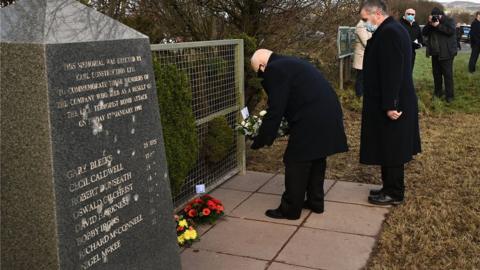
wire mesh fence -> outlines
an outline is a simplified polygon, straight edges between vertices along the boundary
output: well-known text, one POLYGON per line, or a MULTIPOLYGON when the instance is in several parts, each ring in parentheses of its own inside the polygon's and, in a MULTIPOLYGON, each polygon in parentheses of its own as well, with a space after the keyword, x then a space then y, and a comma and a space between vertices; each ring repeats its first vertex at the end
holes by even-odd
MULTIPOLYGON (((218 41, 192 42, 167 44, 159 44, 151 45, 152 56, 161 66, 174 65, 180 72, 184 72, 188 77, 192 94, 192 108, 195 119, 199 148, 201 150, 209 129, 209 123, 214 119, 221 116, 225 118, 230 128, 234 128, 240 117, 239 111, 244 105, 243 87, 244 83, 243 68, 243 40, 220 40, 218 41)), ((234 133, 234 139, 225 156, 213 164, 207 161, 202 150, 198 152, 196 164, 190 171, 181 189, 174 197, 174 205, 178 208, 196 195, 196 185, 205 184, 207 193, 214 188, 239 172, 245 172, 245 145, 242 137, 234 133)))

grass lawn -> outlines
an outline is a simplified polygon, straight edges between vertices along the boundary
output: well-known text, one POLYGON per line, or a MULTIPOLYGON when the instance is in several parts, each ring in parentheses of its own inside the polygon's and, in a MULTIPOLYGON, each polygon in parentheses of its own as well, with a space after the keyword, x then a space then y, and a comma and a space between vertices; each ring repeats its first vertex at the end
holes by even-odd
MULTIPOLYGON (((430 63, 423 52, 418 52, 416 61, 414 77, 422 111, 420 119, 423 152, 407 165, 406 174, 406 201, 404 205, 393 208, 386 220, 383 230, 378 240, 378 244, 369 262, 368 269, 480 269, 480 104, 480 71, 473 75, 467 72, 468 53, 461 53, 455 60, 455 101, 451 104, 432 98, 433 86, 430 63)), ((358 164, 359 152, 360 117, 361 103, 353 94, 353 89, 338 92, 344 108, 346 130, 350 148, 350 152, 333 156, 328 159, 327 178, 350 181, 381 184, 379 168, 375 166, 366 166, 358 164)), ((256 151, 247 151, 247 169, 272 172, 284 169, 281 160, 287 140, 278 140, 272 147, 256 151)))

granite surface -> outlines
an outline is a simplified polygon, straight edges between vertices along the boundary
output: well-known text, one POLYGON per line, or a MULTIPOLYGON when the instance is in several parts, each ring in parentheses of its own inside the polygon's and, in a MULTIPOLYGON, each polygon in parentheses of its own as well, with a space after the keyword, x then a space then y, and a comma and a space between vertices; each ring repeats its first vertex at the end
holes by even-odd
POLYGON ((2 23, 1 34, 2 156, 2 266, 6 269, 123 269, 180 269, 180 264, 172 215, 173 209, 159 112, 149 42, 145 36, 75 1, 46 0, 38 1, 23 0, 0 10, 2 23))
POLYGON ((5 42, 50 44, 61 43, 86 42, 90 41, 146 38, 148 37, 139 32, 122 24, 117 21, 102 14, 93 9, 86 6, 75 0, 19 0, 14 4, 0 9, 0 19, 2 27, 0 27, 0 41, 5 42))
POLYGON ((1 212, 1 261, 2 269, 31 269, 36 266, 40 269, 56 269, 58 266, 55 217, 51 155, 47 86, 45 70, 44 48, 40 45, 32 44, 0 44, 1 60, 1 76, 0 80, 1 106, 1 212))

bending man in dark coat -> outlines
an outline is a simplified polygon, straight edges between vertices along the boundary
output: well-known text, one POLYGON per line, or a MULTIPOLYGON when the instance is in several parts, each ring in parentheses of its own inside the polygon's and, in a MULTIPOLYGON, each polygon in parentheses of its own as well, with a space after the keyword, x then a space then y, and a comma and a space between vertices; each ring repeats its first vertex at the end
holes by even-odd
POLYGON ((319 71, 309 62, 292 57, 282 56, 265 49, 257 50, 251 60, 252 67, 263 80, 262 85, 268 96, 268 108, 257 137, 255 137, 251 149, 258 149, 267 145, 272 145, 277 136, 277 132, 283 117, 287 119, 289 126, 289 139, 287 148, 284 154, 285 172, 285 191, 282 197, 280 206, 276 209, 266 210, 266 216, 273 218, 299 219, 303 208, 308 208, 317 213, 322 213, 324 209, 324 192, 323 188, 327 156, 348 150, 344 131, 342 110, 336 94, 332 88, 319 71), (307 194, 307 199, 304 203, 305 193, 307 194))
POLYGON ((386 13, 387 8, 385 2, 381 0, 366 0, 362 9, 363 17, 368 17, 367 28, 375 32, 367 44, 364 62, 365 79, 364 83, 365 91, 363 103, 360 154, 360 162, 369 165, 381 165, 383 188, 379 190, 371 190, 369 198, 369 202, 373 204, 399 204, 403 202, 404 196, 404 164, 412 159, 412 156, 420 152, 420 140, 418 120, 418 110, 417 97, 414 90, 411 68, 412 63, 411 59, 412 53, 411 40, 407 31, 396 21, 386 13))

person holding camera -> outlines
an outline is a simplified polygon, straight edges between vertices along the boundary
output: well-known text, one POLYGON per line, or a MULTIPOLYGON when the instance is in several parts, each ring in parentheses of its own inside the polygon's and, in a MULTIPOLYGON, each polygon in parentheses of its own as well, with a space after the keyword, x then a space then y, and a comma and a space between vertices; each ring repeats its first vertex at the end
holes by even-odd
POLYGON ((432 69, 435 88, 434 95, 440 98, 444 95, 443 86, 443 81, 445 85, 446 102, 450 102, 453 101, 454 95, 453 72, 453 62, 454 58, 457 54, 456 33, 456 29, 454 20, 445 15, 443 11, 436 7, 432 11, 428 19, 428 22, 423 29, 423 35, 427 37, 427 57, 432 57, 432 69))

